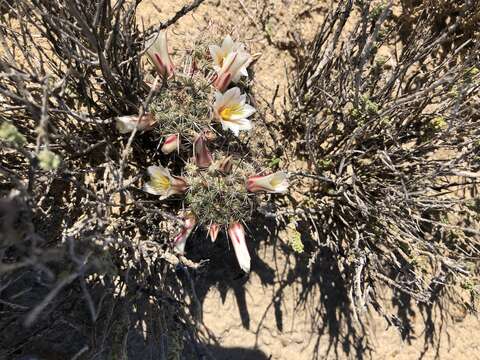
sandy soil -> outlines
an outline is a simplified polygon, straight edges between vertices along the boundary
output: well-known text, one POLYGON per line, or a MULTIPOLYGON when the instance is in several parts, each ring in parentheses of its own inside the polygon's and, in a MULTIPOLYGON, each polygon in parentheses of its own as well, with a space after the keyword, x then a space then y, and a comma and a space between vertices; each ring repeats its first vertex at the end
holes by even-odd
MULTIPOLYGON (((347 318, 342 310, 343 302, 335 297, 335 292, 319 292, 313 289, 305 306, 295 307, 306 288, 303 277, 284 270, 293 259, 282 258, 279 251, 274 261, 275 245, 270 241, 265 247, 255 250, 252 273, 248 280, 236 278, 238 274, 226 272, 230 259, 218 259, 211 264, 208 274, 198 280, 199 297, 203 305, 203 318, 206 328, 210 331, 211 351, 219 359, 334 359, 361 358, 371 353, 372 359, 432 359, 438 356, 442 359, 480 359, 480 342, 476 335, 480 329, 479 319, 469 316, 456 323, 444 323, 436 317, 430 322, 428 309, 402 304, 401 299, 391 299, 393 304, 398 304, 397 313, 411 320, 411 329, 404 332, 407 339, 403 341, 399 331, 374 312, 370 316, 369 332, 374 340, 372 352, 354 347, 363 343, 362 338, 354 339, 352 320, 347 318), (438 346, 432 346, 428 341, 429 332, 433 327, 436 331, 434 338, 441 340, 438 346)), ((261 52, 262 56, 254 66, 256 91, 261 98, 270 99, 278 84, 281 97, 286 89, 285 71, 293 64, 290 54, 271 45, 260 28, 263 18, 274 41, 287 39, 287 31, 294 35, 300 32, 308 37, 313 34, 316 22, 329 7, 322 1, 272 0, 264 9, 262 1, 248 0, 207 0, 204 4, 170 28, 170 39, 177 54, 201 32, 212 27, 225 31, 231 31, 250 45, 252 53, 261 52)), ((148 0, 141 4, 140 12, 141 20, 147 25, 168 19, 188 1, 182 0, 148 0)), ((252 241, 260 243, 265 234, 252 241)), ((308 261, 307 255, 302 259, 308 261)))
POLYGON ((285 277, 275 278, 277 269, 285 266, 286 259, 278 258, 277 252, 276 266, 271 245, 257 252, 258 257, 253 267, 252 274, 246 284, 232 282, 224 272, 220 271, 229 287, 226 292, 219 283, 218 288, 211 286, 203 301, 204 323, 216 337, 220 346, 212 348, 212 353, 220 359, 232 359, 237 360, 260 359, 343 359, 372 358, 377 360, 400 359, 435 359, 437 355, 442 359, 480 359, 480 343, 477 337, 471 335, 477 333, 480 328, 477 317, 469 316, 462 321, 442 324, 438 312, 434 321, 435 328, 438 333, 435 338, 440 344, 433 345, 428 342, 425 323, 427 312, 413 305, 408 308, 412 331, 405 341, 397 328, 388 325, 386 321, 373 311, 367 314, 370 325, 369 330, 373 341, 371 350, 357 351, 353 337, 347 328, 351 324, 342 311, 342 301, 333 300, 333 305, 329 313, 321 315, 315 312, 315 306, 324 307, 325 295, 316 294, 312 296, 307 307, 295 308, 303 289, 300 282, 296 281, 284 287, 279 297, 279 291, 285 284, 285 277))

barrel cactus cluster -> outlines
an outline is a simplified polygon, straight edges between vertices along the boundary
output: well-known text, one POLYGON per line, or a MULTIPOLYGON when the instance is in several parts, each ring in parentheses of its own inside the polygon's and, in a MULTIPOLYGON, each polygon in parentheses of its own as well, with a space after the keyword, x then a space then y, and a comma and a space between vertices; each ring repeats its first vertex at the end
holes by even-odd
POLYGON ((225 230, 232 244, 241 269, 248 273, 250 269, 250 257, 246 243, 245 227, 257 206, 256 193, 285 193, 289 185, 286 172, 267 173, 258 168, 252 160, 248 146, 239 146, 238 141, 248 138, 256 108, 250 103, 248 66, 255 60, 247 51, 244 44, 236 42, 228 34, 220 45, 213 44, 187 55, 181 68, 176 68, 169 51, 166 31, 160 31, 146 43, 146 53, 154 66, 158 76, 152 84, 152 98, 143 114, 116 117, 116 129, 123 134, 129 134, 134 131, 152 131, 162 138, 161 151, 175 172, 171 171, 168 164, 151 164, 146 170, 149 178, 142 187, 145 192, 162 200, 173 198, 183 202, 185 210, 180 215, 183 225, 179 233, 172 237, 171 246, 183 254, 187 239, 197 227, 204 227, 212 241, 216 241, 219 232, 225 230))

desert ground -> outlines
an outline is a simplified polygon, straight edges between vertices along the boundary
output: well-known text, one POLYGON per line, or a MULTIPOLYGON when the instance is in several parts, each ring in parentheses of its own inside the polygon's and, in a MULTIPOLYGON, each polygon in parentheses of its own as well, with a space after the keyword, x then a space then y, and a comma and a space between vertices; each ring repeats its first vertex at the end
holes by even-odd
MULTIPOLYGON (((274 255, 285 234, 280 234, 279 239, 265 231, 258 232, 257 238, 249 240, 264 243, 253 257, 252 272, 248 279, 238 278, 236 273, 226 272, 224 264, 235 259, 217 259, 219 266, 217 271, 213 262, 210 267, 211 271, 202 275, 197 281, 197 292, 202 305, 204 330, 208 335, 211 353, 219 359, 231 360, 250 359, 342 359, 371 357, 375 359, 480 359, 480 342, 477 337, 480 324, 475 316, 453 313, 453 320, 440 317, 436 308, 430 309, 412 304, 406 304, 386 293, 385 298, 391 300, 392 308, 410 320, 410 329, 399 330, 388 323, 372 309, 367 311, 370 322, 368 331, 374 340, 367 349, 362 347, 362 339, 356 339, 349 329, 351 320, 345 317, 342 311, 343 301, 335 297, 334 284, 327 290, 321 288, 309 297, 308 303, 298 307, 298 300, 304 290, 300 275, 288 271, 295 259, 274 255), (316 307, 328 298, 329 307, 320 311, 316 307)), ((286 75, 291 68, 293 62, 288 49, 280 49, 271 43, 300 33, 307 38, 312 35, 329 6, 328 1, 271 0, 264 8, 264 3, 253 0, 207 0, 195 10, 183 17, 169 29, 169 39, 175 55, 181 53, 184 46, 206 29, 213 27, 219 31, 232 32, 240 40, 245 42, 253 53, 262 53, 254 66, 255 80, 255 91, 261 98, 270 99, 278 85, 280 99, 287 89, 286 75), (267 21, 270 34, 266 35, 261 21, 267 21)), ((140 7, 138 22, 148 25, 169 19, 183 6, 190 2, 182 0, 146 0, 140 7)))
MULTIPOLYGON (((386 286, 375 288, 375 297, 358 315, 346 293, 352 286, 338 277, 343 275, 328 249, 314 260, 319 253, 306 246, 302 254, 293 254, 288 227, 275 223, 275 216, 255 219, 248 224, 247 239, 252 262, 249 274, 242 273, 225 233, 213 244, 201 228, 187 240, 186 257, 176 252, 174 258, 160 258, 167 265, 159 272, 155 262, 142 264, 148 271, 135 273, 138 252, 126 259, 125 284, 131 279, 140 281, 115 293, 104 282, 103 276, 85 276, 86 262, 78 261, 73 240, 85 233, 69 235, 69 229, 84 228, 88 236, 89 215, 98 213, 102 203, 108 211, 104 217, 113 221, 105 232, 107 240, 118 237, 117 228, 130 226, 119 214, 133 214, 133 223, 139 214, 123 204, 124 199, 117 195, 128 187, 110 188, 105 186, 113 173, 108 162, 97 163, 96 150, 101 154, 109 139, 104 129, 112 130, 116 150, 129 139, 115 133, 112 118, 100 121, 89 124, 85 134, 101 134, 105 139, 78 138, 78 147, 88 144, 86 149, 69 153, 71 163, 85 155, 95 166, 85 170, 82 164, 76 173, 56 173, 58 164, 42 172, 34 166, 46 128, 37 127, 28 117, 20 129, 30 137, 29 151, 19 152, 21 156, 32 159, 32 163, 18 162, 15 145, 3 159, 12 169, 30 174, 34 169, 39 177, 37 196, 38 208, 35 219, 39 226, 34 230, 53 243, 40 243, 54 251, 45 253, 45 264, 52 262, 52 272, 30 267, 7 283, 0 283, 1 306, 0 359, 29 360, 42 360, 79 359, 90 350, 91 359, 126 359, 143 360, 156 358, 153 351, 164 351, 167 343, 189 336, 184 353, 182 346, 172 359, 278 360, 357 359, 480 359, 479 318, 466 311, 470 300, 459 295, 461 306, 451 306, 448 297, 432 304, 416 302, 414 297, 386 286), (157 287, 155 280, 168 272, 179 301, 175 313, 169 298, 162 298, 142 287, 147 282, 157 287), (72 179, 75 200, 82 201, 61 209, 68 183, 72 179), (199 333, 193 335, 179 325, 183 318, 194 319, 199 333), (76 267, 65 269, 61 261, 65 248, 76 267), (39 323, 32 327, 25 326, 32 313, 39 317, 39 323), (69 247, 54 242, 66 233, 69 247), (98 194, 117 194, 103 204, 98 194), (91 280, 93 297, 89 298, 85 279, 91 280), (93 212, 78 217, 76 211, 82 207, 93 212), (84 286, 67 286, 80 276, 84 286), (58 215, 63 211, 74 220, 71 224, 58 215), (103 170, 102 179, 97 179, 95 165, 103 170), (184 269, 192 265, 195 270, 190 273, 184 269), (31 139, 37 139, 36 151, 31 139)), ((244 44, 256 60, 249 69, 253 81, 249 99, 257 109, 250 145, 257 148, 270 146, 273 136, 263 136, 262 131, 275 132, 288 104, 289 81, 295 66, 295 43, 312 40, 332 3, 326 0, 143 0, 138 9, 136 21, 141 29, 177 18, 167 30, 171 55, 178 69, 182 67, 181 60, 201 36, 220 41, 227 33, 244 44), (193 11, 184 7, 195 4, 193 11)), ((165 216, 158 200, 141 193, 140 180, 143 175, 138 173, 131 181, 129 189, 145 200, 140 204, 159 206, 143 217, 153 214, 146 229, 157 229, 158 214, 165 216)), ((308 170, 310 166, 295 152, 298 144, 290 142, 281 145, 288 149, 282 156, 280 169, 292 172, 308 170)), ((7 265, 6 258, 28 259, 0 270, 27 267, 31 249, 36 250, 36 243, 23 249, 23 242, 11 254, 5 250, 0 231, 0 265, 7 265)), ((22 236, 12 219, 22 212, 0 197, 0 230, 4 221, 15 238, 22 236)), ((147 255, 147 243, 138 232, 122 250, 135 246, 147 255)), ((297 189, 292 181, 288 196, 297 201, 308 189, 307 180, 297 189)), ((140 145, 149 143, 156 152, 159 146, 146 136, 140 136, 134 150, 146 155, 140 145)), ((394 1, 393 12, 397 17, 402 15, 401 3, 415 2, 410 0, 394 1)), ((19 21, 15 17, 10 23, 10 40, 15 37, 19 21)), ((2 77, 15 84, 16 77, 0 68, 2 77)), ((108 275, 111 269, 98 257, 98 267, 108 275)), ((18 118, 0 113, 1 120, 13 123, 18 118)), ((148 241, 154 250, 173 246, 148 241)), ((1 190, 15 188, 0 177, 1 190)), ((22 108, 5 101, 13 115, 22 108)), ((293 231, 309 233, 307 226, 298 225, 293 231)), ((15 173, 5 170, 1 162, 0 175, 15 173)), ((3 44, 0 48, 0 61, 5 57, 3 44)), ((52 149, 60 152, 61 147, 54 142, 52 149)), ((143 158, 137 172, 145 170, 143 158)), ((162 291, 169 283, 163 281, 159 287, 162 291)), ((153 69, 146 58, 142 65, 153 69)), ((33 31, 35 41, 41 38, 33 31)), ((78 73, 80 80, 86 75, 78 73)))

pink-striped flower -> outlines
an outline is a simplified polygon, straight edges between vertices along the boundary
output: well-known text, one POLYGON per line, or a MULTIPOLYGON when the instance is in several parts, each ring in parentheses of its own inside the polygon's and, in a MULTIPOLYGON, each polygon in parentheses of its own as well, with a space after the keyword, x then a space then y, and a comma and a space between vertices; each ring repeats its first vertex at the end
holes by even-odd
MULTIPOLYGON (((209 48, 212 59, 214 63, 214 69, 218 72, 220 72, 223 66, 225 61, 229 55, 234 52, 241 53, 246 53, 244 45, 242 43, 236 42, 232 39, 230 35, 227 35, 222 42, 221 46, 215 45, 210 45, 209 48)), ((247 68, 250 63, 251 59, 245 63, 237 74, 237 76, 232 78, 232 81, 236 83, 240 78, 242 76, 248 76, 247 68)))
POLYGON ((251 259, 246 245, 244 228, 239 222, 234 222, 229 225, 228 232, 230 238, 237 258, 238 263, 243 271, 248 273, 250 271, 250 267, 251 259))
POLYGON ((159 75, 163 77, 172 77, 174 74, 174 66, 171 60, 168 49, 167 36, 167 31, 161 31, 150 40, 147 44, 147 54, 151 60, 154 64, 159 75))
POLYGON ((214 223, 212 223, 209 227, 208 232, 212 242, 215 242, 217 238, 219 233, 220 227, 218 224, 214 223))
POLYGON ((204 134, 199 134, 195 139, 193 145, 195 164, 200 168, 208 168, 212 162, 212 156, 207 146, 207 140, 204 134))
POLYGON ((185 247, 187 238, 188 238, 194 229, 196 225, 197 221, 195 216, 192 214, 187 214, 184 218, 184 225, 181 230, 176 236, 173 241, 174 246, 177 251, 183 254, 184 252, 185 247))
POLYGON ((186 192, 188 188, 188 184, 186 182, 183 178, 170 175, 169 170, 160 165, 161 166, 150 166, 147 170, 150 176, 150 181, 144 185, 144 191, 154 195, 159 195, 162 197, 159 199, 165 199, 172 195, 177 194, 182 194, 186 192))
POLYGON ((161 151, 165 154, 169 154, 176 150, 179 151, 180 143, 180 138, 179 134, 173 134, 168 136, 167 136, 161 148, 161 151))
POLYGON ((263 176, 253 176, 248 178, 247 183, 247 190, 251 192, 259 192, 263 191, 271 193, 283 193, 287 191, 288 187, 288 183, 287 174, 284 172, 277 172, 272 174, 263 176))
POLYGON ((146 114, 141 117, 137 115, 129 115, 117 117, 116 116, 115 121, 116 129, 122 134, 126 134, 132 132, 136 127, 138 131, 147 131, 152 129, 156 123, 155 117, 151 114, 146 114))
POLYGON ((238 81, 238 80, 242 74, 242 70, 246 67, 251 60, 250 55, 244 52, 230 52, 227 56, 223 62, 222 66, 217 72, 217 77, 214 83, 214 85, 220 92, 224 92, 232 81, 238 81))

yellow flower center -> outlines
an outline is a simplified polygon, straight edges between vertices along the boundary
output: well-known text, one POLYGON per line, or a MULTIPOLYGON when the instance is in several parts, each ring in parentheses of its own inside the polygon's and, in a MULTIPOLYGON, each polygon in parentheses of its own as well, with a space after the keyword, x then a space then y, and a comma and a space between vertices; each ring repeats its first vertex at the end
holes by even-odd
POLYGON ((170 179, 166 176, 164 176, 160 175, 151 179, 151 181, 152 187, 160 191, 166 191, 171 187, 171 183, 170 179))
POLYGON ((225 120, 231 120, 231 118, 235 115, 241 115, 242 113, 242 106, 239 104, 232 104, 234 105, 227 106, 221 109, 219 113, 220 113, 221 118, 225 120))
POLYGON ((223 64, 226 57, 225 54, 218 54, 217 57, 217 62, 219 65, 219 67, 223 67, 223 64))
POLYGON ((282 183, 282 179, 279 177, 273 177, 271 181, 270 180, 270 185, 271 183, 272 187, 276 187, 280 185, 282 183))
POLYGON ((219 67, 223 67, 224 62, 228 55, 229 54, 228 51, 224 51, 220 50, 217 54, 216 57, 216 61, 219 66, 219 67))

